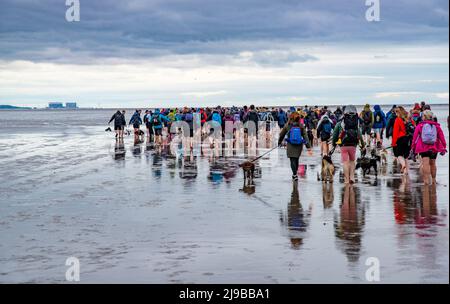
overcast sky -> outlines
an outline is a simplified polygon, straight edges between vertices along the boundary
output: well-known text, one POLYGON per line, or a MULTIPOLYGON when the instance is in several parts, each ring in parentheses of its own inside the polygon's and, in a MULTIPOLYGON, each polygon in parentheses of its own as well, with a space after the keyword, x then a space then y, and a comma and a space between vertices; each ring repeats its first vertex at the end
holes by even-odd
POLYGON ((369 23, 365 17, 367 8, 364 0, 137 0, 128 1, 81 0, 81 21, 69 23, 65 18, 66 11, 65 0, 0 0, 0 104, 44 106, 50 101, 76 101, 82 106, 121 107, 254 104, 263 105, 295 105, 363 103, 368 102, 373 104, 406 103, 422 100, 438 103, 448 103, 449 53, 448 29, 449 25, 448 0, 381 0, 381 21, 369 23))

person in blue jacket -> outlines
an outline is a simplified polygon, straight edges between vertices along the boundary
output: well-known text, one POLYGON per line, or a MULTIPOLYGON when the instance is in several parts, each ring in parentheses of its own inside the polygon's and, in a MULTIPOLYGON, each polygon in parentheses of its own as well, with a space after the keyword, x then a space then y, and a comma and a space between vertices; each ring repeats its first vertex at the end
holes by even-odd
POLYGON ((376 143, 378 147, 382 147, 382 138, 384 130, 386 127, 386 116, 379 105, 375 105, 373 114, 374 118, 374 122, 372 128, 376 136, 376 143))
POLYGON ((155 137, 155 144, 162 144, 162 135, 163 123, 166 122, 170 122, 170 119, 161 113, 159 109, 156 109, 151 119, 152 121, 155 137))
POLYGON ((286 125, 287 121, 287 116, 285 111, 281 108, 279 109, 278 118, 278 124, 281 130, 286 125))
POLYGON ((135 136, 139 136, 140 126, 143 122, 141 118, 141 110, 136 110, 134 114, 132 116, 129 122, 129 125, 132 125, 134 129, 134 132, 135 136))

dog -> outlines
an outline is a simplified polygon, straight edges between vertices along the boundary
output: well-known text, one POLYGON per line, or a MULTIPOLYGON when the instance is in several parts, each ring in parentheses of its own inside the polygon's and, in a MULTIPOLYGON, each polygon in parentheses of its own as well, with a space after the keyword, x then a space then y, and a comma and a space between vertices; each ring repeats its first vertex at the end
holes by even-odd
POLYGON ((243 170, 244 176, 244 182, 247 181, 250 183, 253 183, 253 180, 255 176, 255 165, 253 162, 247 161, 239 165, 243 170))
POLYGON ((361 168, 363 172, 363 174, 364 178, 366 174, 370 173, 371 169, 372 168, 373 168, 375 172, 375 176, 379 175, 378 174, 378 164, 377 166, 379 156, 376 156, 376 152, 372 151, 371 153, 371 157, 370 158, 366 156, 367 151, 365 148, 361 150, 361 157, 357 159, 356 168, 357 169, 361 168))
POLYGON ((314 135, 312 130, 310 129, 308 129, 307 132, 308 139, 310 144, 313 145, 315 145, 314 139, 314 135))
POLYGON ((374 159, 378 162, 376 163, 381 162, 381 156, 377 154, 377 153, 376 149, 372 149, 371 152, 371 159, 374 159))
POLYGON ((386 149, 382 149, 380 152, 381 166, 386 166, 387 164, 387 154, 388 154, 386 149))
POLYGON ((322 159, 322 165, 320 177, 318 176, 319 181, 330 182, 332 184, 335 171, 335 167, 332 161, 331 156, 327 155, 324 155, 322 159))

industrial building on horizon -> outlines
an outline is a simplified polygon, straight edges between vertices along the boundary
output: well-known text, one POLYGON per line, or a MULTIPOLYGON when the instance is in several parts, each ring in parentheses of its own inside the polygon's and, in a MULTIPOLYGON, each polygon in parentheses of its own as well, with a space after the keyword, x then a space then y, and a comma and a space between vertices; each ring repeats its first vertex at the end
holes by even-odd
POLYGON ((77 103, 73 102, 67 102, 65 105, 61 102, 49 102, 48 107, 50 109, 77 109, 77 103))

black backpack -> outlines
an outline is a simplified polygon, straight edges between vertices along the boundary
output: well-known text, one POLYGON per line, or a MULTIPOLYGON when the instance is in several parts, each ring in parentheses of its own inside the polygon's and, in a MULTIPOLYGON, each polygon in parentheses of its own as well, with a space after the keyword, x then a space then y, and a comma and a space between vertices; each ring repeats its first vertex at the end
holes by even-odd
POLYGON ((409 119, 408 122, 405 123, 405 127, 408 138, 409 136, 412 140, 413 135, 414 137, 415 127, 414 125, 409 119))
POLYGON ((370 111, 366 111, 365 113, 364 111, 363 120, 365 125, 370 125, 372 122, 372 112, 370 111))
POLYGON ((345 114, 343 119, 345 136, 344 137, 342 141, 343 145, 346 146, 356 145, 358 142, 358 124, 359 118, 357 114, 353 113, 351 114, 345 114))

